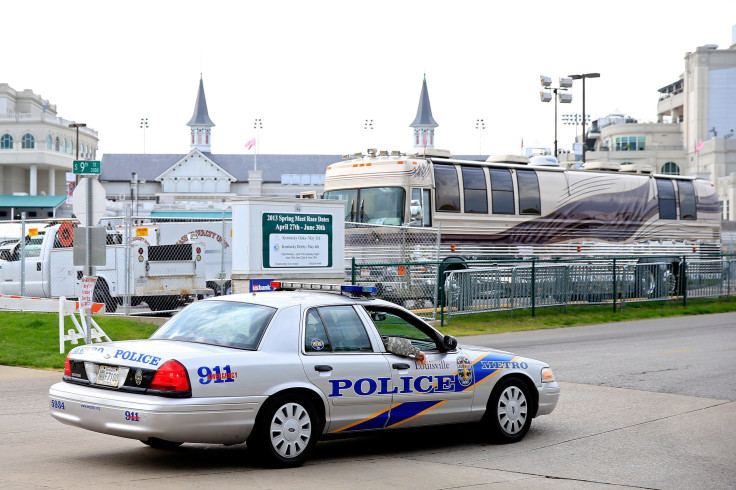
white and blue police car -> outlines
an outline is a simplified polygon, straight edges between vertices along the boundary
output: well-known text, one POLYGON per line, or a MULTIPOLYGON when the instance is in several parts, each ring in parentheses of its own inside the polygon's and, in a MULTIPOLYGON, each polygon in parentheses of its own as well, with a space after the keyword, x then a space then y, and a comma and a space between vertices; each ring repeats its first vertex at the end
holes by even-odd
POLYGON ((516 442, 525 436, 534 417, 551 413, 557 404, 560 389, 548 364, 502 351, 457 346, 456 338, 444 335, 410 312, 394 304, 369 297, 370 287, 315 285, 319 289, 336 289, 340 294, 304 290, 303 285, 281 283, 277 291, 215 297, 193 303, 161 326, 149 339, 94 344, 73 348, 66 357, 63 380, 49 388, 50 414, 62 423, 98 432, 139 440, 154 448, 172 449, 184 443, 236 444, 246 442, 253 454, 277 466, 296 466, 304 462, 319 438, 327 435, 468 422, 480 423, 499 442, 516 442), (390 337, 401 337, 426 354, 425 362, 388 352, 383 341, 390 337))

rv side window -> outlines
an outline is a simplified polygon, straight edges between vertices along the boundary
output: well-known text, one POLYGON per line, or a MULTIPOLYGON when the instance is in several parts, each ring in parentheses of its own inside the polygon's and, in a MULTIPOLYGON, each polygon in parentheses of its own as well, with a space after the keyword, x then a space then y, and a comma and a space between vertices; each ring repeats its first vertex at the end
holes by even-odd
POLYGON ((693 183, 689 181, 678 181, 678 187, 680 210, 680 219, 686 219, 693 220, 697 219, 697 214, 694 189, 693 183))
POLYGON ((506 169, 490 169, 492 204, 492 210, 493 214, 515 214, 514 203, 514 196, 513 185, 510 171, 506 169))
POLYGON ((464 199, 464 213, 488 213, 488 207, 487 190, 485 175, 482 168, 462 166, 461 169, 463 181, 464 199))
POLYGON ((677 219, 676 210, 675 194, 673 182, 670 180, 660 179, 656 179, 659 203, 659 214, 660 219, 677 219))
POLYGON ((428 189, 413 188, 411 192, 410 211, 410 226, 431 226, 430 190, 428 189))
POLYGON ((517 170, 517 178, 519 193, 519 214, 532 214, 537 215, 541 214, 540 195, 538 179, 536 172, 529 170, 517 170))
POLYGON ((448 212, 460 212, 460 203, 459 182, 456 170, 454 166, 446 165, 442 165, 434 164, 436 210, 448 212))

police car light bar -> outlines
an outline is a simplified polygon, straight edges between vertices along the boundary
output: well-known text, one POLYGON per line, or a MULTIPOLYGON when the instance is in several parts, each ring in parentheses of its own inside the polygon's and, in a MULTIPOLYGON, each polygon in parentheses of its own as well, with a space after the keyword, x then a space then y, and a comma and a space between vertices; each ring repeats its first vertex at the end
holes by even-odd
POLYGON ((376 293, 377 289, 376 287, 353 285, 341 285, 333 284, 311 283, 272 281, 271 284, 272 289, 277 290, 310 290, 345 293, 355 295, 368 295, 376 293))

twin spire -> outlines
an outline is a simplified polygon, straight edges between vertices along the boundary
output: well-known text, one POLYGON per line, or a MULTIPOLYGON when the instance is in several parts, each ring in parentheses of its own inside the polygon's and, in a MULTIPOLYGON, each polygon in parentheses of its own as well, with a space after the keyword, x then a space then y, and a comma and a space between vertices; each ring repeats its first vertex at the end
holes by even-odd
POLYGON ((191 129, 191 137, 190 150, 197 149, 203 152, 211 152, 211 128, 215 126, 209 117, 208 112, 202 77, 200 77, 199 87, 193 115, 191 119, 187 124, 191 129))
MULTIPOLYGON (((197 149, 203 152, 211 152, 211 128, 215 126, 209 117, 204 89, 201 75, 193 116, 187 124, 191 129, 191 137, 190 150, 197 149)), ((425 74, 423 82, 416 116, 410 127, 414 128, 414 148, 434 148, 434 128, 439 126, 432 115, 425 74)))

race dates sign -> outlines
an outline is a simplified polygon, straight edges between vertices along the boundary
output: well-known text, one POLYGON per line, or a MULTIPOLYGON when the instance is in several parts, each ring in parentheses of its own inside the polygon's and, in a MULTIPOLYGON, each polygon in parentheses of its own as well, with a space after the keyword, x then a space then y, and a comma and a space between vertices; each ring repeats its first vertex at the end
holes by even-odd
POLYGON ((263 242, 263 268, 301 268, 332 267, 332 214, 270 213, 263 213, 262 218, 263 242))

